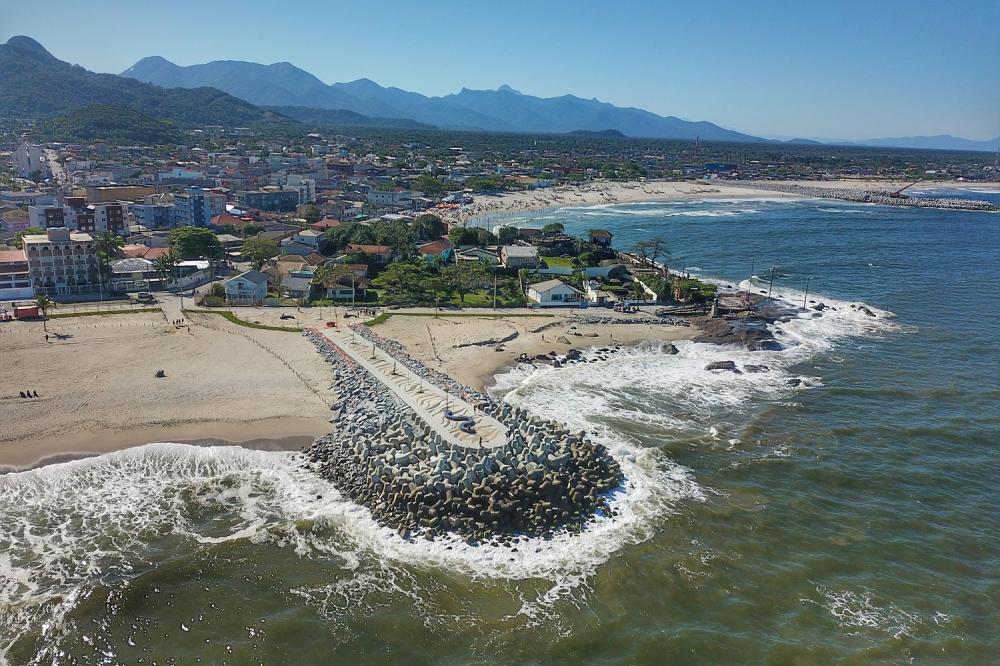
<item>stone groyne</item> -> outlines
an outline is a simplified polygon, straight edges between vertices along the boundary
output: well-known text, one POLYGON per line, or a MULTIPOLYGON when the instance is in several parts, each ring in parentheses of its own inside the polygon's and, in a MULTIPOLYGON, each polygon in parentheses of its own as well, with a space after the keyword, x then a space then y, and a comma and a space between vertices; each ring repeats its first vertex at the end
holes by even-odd
POLYGON ((756 189, 780 192, 810 197, 840 200, 859 203, 865 203, 889 206, 916 207, 961 210, 970 210, 992 212, 1000 211, 1000 207, 985 200, 929 198, 908 196, 893 197, 891 191, 852 189, 840 189, 797 185, 772 182, 768 183, 754 182, 748 184, 733 180, 733 184, 742 185, 756 189))
MULTIPOLYGON (((332 410, 333 431, 304 450, 310 467, 359 504, 369 509, 376 521, 395 529, 405 537, 418 534, 430 538, 451 532, 471 542, 495 540, 509 544, 517 535, 546 536, 557 530, 579 531, 600 512, 609 512, 609 495, 624 482, 621 469, 604 447, 588 440, 583 432, 573 433, 556 423, 528 415, 523 410, 495 400, 417 362, 395 344, 379 348, 422 377, 472 401, 476 411, 496 419, 507 428, 506 444, 490 448, 457 446, 442 437, 436 424, 428 423, 319 330, 307 329, 305 333, 333 368, 338 399, 332 410)), ((362 326, 375 344, 382 339, 362 326)))

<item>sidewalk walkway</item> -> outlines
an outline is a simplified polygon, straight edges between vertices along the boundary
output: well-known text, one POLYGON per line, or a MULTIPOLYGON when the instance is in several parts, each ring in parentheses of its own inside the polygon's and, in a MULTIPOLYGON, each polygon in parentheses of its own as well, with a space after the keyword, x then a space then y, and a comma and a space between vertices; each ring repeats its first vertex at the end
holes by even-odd
POLYGON ((505 426, 495 419, 475 411, 472 405, 424 380, 380 349, 375 347, 373 359, 373 345, 348 331, 333 329, 323 329, 316 327, 317 331, 339 347, 356 362, 370 372, 418 414, 444 439, 453 445, 468 448, 492 448, 503 446, 507 442, 505 426), (448 420, 445 416, 446 410, 462 415, 473 416, 476 422, 474 435, 459 430, 459 422, 448 420))

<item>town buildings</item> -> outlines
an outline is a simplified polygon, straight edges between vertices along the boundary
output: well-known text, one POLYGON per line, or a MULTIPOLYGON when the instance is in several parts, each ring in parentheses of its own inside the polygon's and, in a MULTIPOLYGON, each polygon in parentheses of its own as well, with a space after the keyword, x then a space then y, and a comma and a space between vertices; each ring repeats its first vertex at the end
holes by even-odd
POLYGON ((300 193, 298 189, 265 189, 267 190, 244 191, 238 192, 236 196, 237 206, 242 209, 255 209, 265 211, 285 212, 294 210, 300 202, 300 193))

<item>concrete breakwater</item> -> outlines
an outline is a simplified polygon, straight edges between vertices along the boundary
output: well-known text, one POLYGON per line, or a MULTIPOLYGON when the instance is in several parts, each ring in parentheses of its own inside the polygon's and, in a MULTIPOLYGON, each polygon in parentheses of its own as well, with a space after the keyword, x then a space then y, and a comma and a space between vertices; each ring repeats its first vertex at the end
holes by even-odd
MULTIPOLYGON (((333 432, 316 440, 305 452, 310 467, 359 504, 369 509, 376 520, 398 530, 403 537, 418 533, 428 538, 452 532, 471 542, 489 540, 511 543, 517 535, 543 536, 560 529, 578 533, 598 512, 609 512, 609 494, 623 483, 622 470, 603 446, 587 440, 583 432, 573 433, 553 421, 546 421, 459 384, 463 395, 479 401, 459 414, 448 413, 453 417, 483 415, 500 422, 507 430, 504 444, 491 447, 459 446, 442 434, 440 425, 427 421, 376 377, 320 331, 308 328, 305 333, 333 368, 338 401, 333 407, 333 432)), ((442 382, 454 391, 456 382, 403 355, 409 368, 431 382, 442 382)))
POLYGON ((909 197, 894 197, 890 191, 853 189, 840 189, 805 186, 794 184, 752 182, 749 187, 810 197, 832 199, 861 203, 865 203, 892 206, 938 208, 945 209, 987 211, 985 212, 1000 211, 1000 207, 985 200, 909 197))

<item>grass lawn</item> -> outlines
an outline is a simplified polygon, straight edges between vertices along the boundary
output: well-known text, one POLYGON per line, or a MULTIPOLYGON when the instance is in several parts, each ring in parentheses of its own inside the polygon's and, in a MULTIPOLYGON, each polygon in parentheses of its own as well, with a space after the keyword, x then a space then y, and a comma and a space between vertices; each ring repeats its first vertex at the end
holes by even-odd
POLYGON ((49 313, 46 318, 51 319, 68 318, 90 316, 105 316, 122 315, 138 313, 142 313, 161 312, 160 307, 154 308, 140 308, 125 310, 93 311, 85 312, 49 313))
POLYGON ((300 333, 304 330, 300 327, 287 327, 267 325, 250 322, 239 318, 231 312, 227 311, 197 310, 191 310, 185 309, 181 312, 187 313, 202 314, 212 314, 221 316, 232 323, 250 328, 266 330, 300 333))
POLYGON ((549 268, 553 268, 557 267, 562 268, 573 268, 573 258, 565 258, 557 256, 542 256, 541 259, 543 259, 549 268))
MULTIPOLYGON (((457 294, 442 305, 448 305, 466 307, 493 307, 493 297, 484 291, 466 293, 464 302, 462 302, 457 294)), ((525 305, 523 298, 512 298, 500 296, 496 300, 497 307, 521 307, 525 305)))

